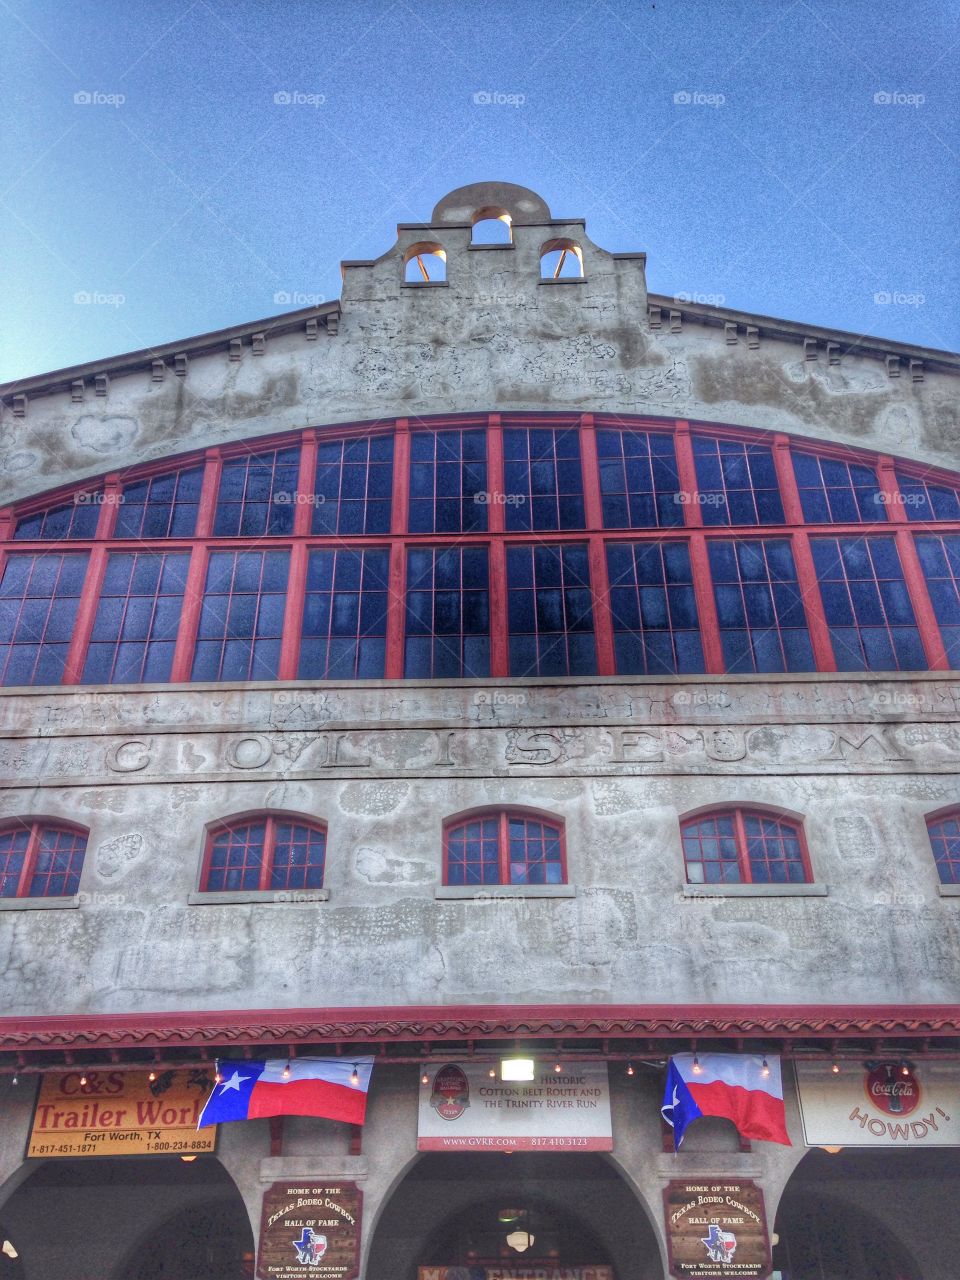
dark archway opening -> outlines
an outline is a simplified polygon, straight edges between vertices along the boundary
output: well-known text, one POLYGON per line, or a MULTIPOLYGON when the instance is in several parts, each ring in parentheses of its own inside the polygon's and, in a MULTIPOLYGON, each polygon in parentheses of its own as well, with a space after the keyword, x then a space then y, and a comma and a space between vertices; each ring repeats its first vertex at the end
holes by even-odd
POLYGON ((480 1279, 486 1268, 607 1266, 615 1280, 661 1280, 663 1267, 658 1243, 644 1207, 612 1163, 596 1154, 546 1154, 521 1152, 510 1155, 495 1153, 439 1153, 423 1156, 399 1184, 377 1222, 369 1256, 366 1280, 418 1280, 418 1268, 460 1268, 453 1275, 480 1279))
POLYGON ((927 1276, 954 1275, 960 1232, 942 1209, 960 1193, 960 1154, 951 1150, 841 1150, 833 1154, 817 1149, 804 1156, 788 1183, 776 1214, 773 1275, 781 1280, 927 1280, 927 1276))
POLYGON ((245 1280, 253 1275, 253 1238, 246 1207, 231 1177, 216 1158, 203 1156, 187 1163, 175 1157, 119 1157, 54 1160, 39 1163, 3 1205, 4 1236, 14 1244, 18 1258, 0 1260, 0 1280, 20 1280, 24 1277, 62 1277, 66 1280, 245 1280), (21 1271, 3 1269, 5 1260, 21 1266, 21 1271))

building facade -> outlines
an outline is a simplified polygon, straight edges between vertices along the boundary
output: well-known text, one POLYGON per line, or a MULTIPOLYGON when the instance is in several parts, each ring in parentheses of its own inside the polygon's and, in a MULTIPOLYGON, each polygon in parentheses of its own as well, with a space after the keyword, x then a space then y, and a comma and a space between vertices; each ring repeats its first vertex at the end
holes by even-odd
POLYGON ((668 1208, 685 1187, 758 1188, 772 1254, 752 1272, 794 1279, 946 1280, 956 1274, 960 1232, 945 1207, 960 1186, 960 999, 960 509, 958 356, 647 293, 644 254, 608 254, 526 188, 490 182, 452 192, 377 261, 345 262, 340 301, 0 387, 0 715, 0 944, 3 966, 0 1030, 0 1276, 15 1280, 211 1280, 253 1274, 265 1192, 279 1181, 362 1191, 356 1274, 371 1280, 532 1275, 649 1280, 684 1271, 668 1208), (196 1100, 217 1059, 375 1056, 365 1127, 302 1117, 221 1125, 212 1152, 169 1145, 102 1156, 103 1100, 118 1092, 161 1101, 171 1073, 196 1100), (453 1064, 469 1077, 471 1122, 483 1112, 481 1081, 517 1053, 570 1089, 601 1071, 608 1140, 573 1139, 556 1115, 520 1135, 431 1147, 425 1134, 453 1064), (667 1057, 715 1050, 781 1059, 790 1146, 743 1141, 728 1121, 700 1120, 675 1156, 659 1112, 667 1057))

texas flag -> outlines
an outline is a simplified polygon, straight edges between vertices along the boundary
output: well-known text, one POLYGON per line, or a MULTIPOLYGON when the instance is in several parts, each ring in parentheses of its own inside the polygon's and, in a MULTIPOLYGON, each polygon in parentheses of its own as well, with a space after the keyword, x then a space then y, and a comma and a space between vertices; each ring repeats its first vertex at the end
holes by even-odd
POLYGON ((239 1059, 217 1060, 217 1081, 199 1117, 197 1128, 228 1121, 287 1115, 317 1116, 359 1125, 364 1123, 367 1095, 373 1064, 373 1057, 345 1058, 304 1058, 260 1061, 239 1059))
POLYGON ((673 1127, 675 1151, 679 1149, 687 1126, 702 1116, 716 1116, 731 1119, 743 1137, 792 1145, 786 1131, 780 1060, 778 1056, 763 1056, 705 1053, 676 1055, 670 1059, 661 1113, 666 1123, 673 1127))

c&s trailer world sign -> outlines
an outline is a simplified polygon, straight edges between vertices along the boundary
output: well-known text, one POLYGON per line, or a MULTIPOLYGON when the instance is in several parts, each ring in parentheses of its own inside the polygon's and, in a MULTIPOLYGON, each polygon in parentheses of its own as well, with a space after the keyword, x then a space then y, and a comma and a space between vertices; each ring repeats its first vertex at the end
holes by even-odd
POLYGON ((212 1068, 157 1070, 152 1081, 148 1072, 113 1070, 69 1071, 44 1075, 36 1102, 27 1155, 48 1157, 165 1154, 197 1154, 215 1150, 216 1125, 197 1131, 198 1117, 214 1083, 212 1068))
POLYGON ((420 1087, 417 1149, 433 1151, 477 1150, 604 1151, 613 1150, 607 1066, 602 1062, 568 1062, 558 1074, 550 1067, 540 1067, 533 1082, 505 1082, 489 1075, 489 1064, 461 1061, 427 1069, 427 1082, 420 1087))

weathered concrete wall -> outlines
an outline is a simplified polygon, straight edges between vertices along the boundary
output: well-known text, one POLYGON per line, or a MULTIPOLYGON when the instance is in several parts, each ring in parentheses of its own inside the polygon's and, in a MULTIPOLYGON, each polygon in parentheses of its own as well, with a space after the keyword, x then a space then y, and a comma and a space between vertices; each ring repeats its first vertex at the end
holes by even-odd
MULTIPOLYGON (((191 358, 184 378, 168 367, 163 381, 153 383, 149 367, 128 374, 113 372, 105 395, 95 395, 89 370, 82 403, 74 404, 68 389, 49 395, 31 392, 25 418, 12 414, 13 383, 0 390, 4 403, 0 444, 0 492, 8 503, 59 485, 188 450, 283 431, 387 416, 506 410, 554 410, 637 413, 740 425, 862 446, 952 468, 960 450, 956 371, 930 367, 914 382, 906 357, 891 378, 883 356, 846 354, 834 365, 826 355, 827 331, 809 328, 818 359, 806 359, 801 339, 762 337, 758 348, 747 347, 745 324, 739 324, 736 344, 728 344, 723 325, 707 325, 694 309, 676 334, 666 314, 657 329, 648 320, 643 255, 613 255, 590 242, 579 222, 516 222, 513 245, 472 247, 470 226, 449 221, 450 208, 441 200, 431 225, 400 227, 396 245, 375 262, 345 264, 342 313, 336 337, 321 329, 317 341, 301 333, 267 334, 264 353, 255 357, 247 340, 240 360, 229 360, 228 348, 191 358), (447 251, 447 285, 403 286, 404 252, 422 240, 441 242, 447 251), (540 247, 561 236, 582 244, 585 279, 559 282, 540 280, 540 247)), ((498 199, 477 188, 479 203, 500 203, 498 199)))
POLYGON ((952 1002, 960 989, 960 900, 941 896, 923 816, 956 800, 960 786, 959 684, 932 674, 865 680, 842 675, 681 682, 577 680, 560 685, 486 684, 219 687, 8 691, 0 699, 5 738, 0 767, 13 784, 0 798, 0 814, 66 817, 91 829, 77 908, 39 910, 11 899, 0 913, 0 998, 7 1013, 63 1013, 62 969, 72 972, 70 1008, 76 1012, 498 1002, 769 1002, 952 1002), (498 896, 462 901, 442 897, 442 820, 474 806, 528 805, 559 815, 566 823, 570 896, 498 896), (206 825, 262 807, 307 814, 328 822, 327 901, 195 899, 206 825), (721 897, 685 897, 679 816, 724 801, 779 806, 803 816, 816 883, 765 896, 748 886, 727 887, 721 897))

